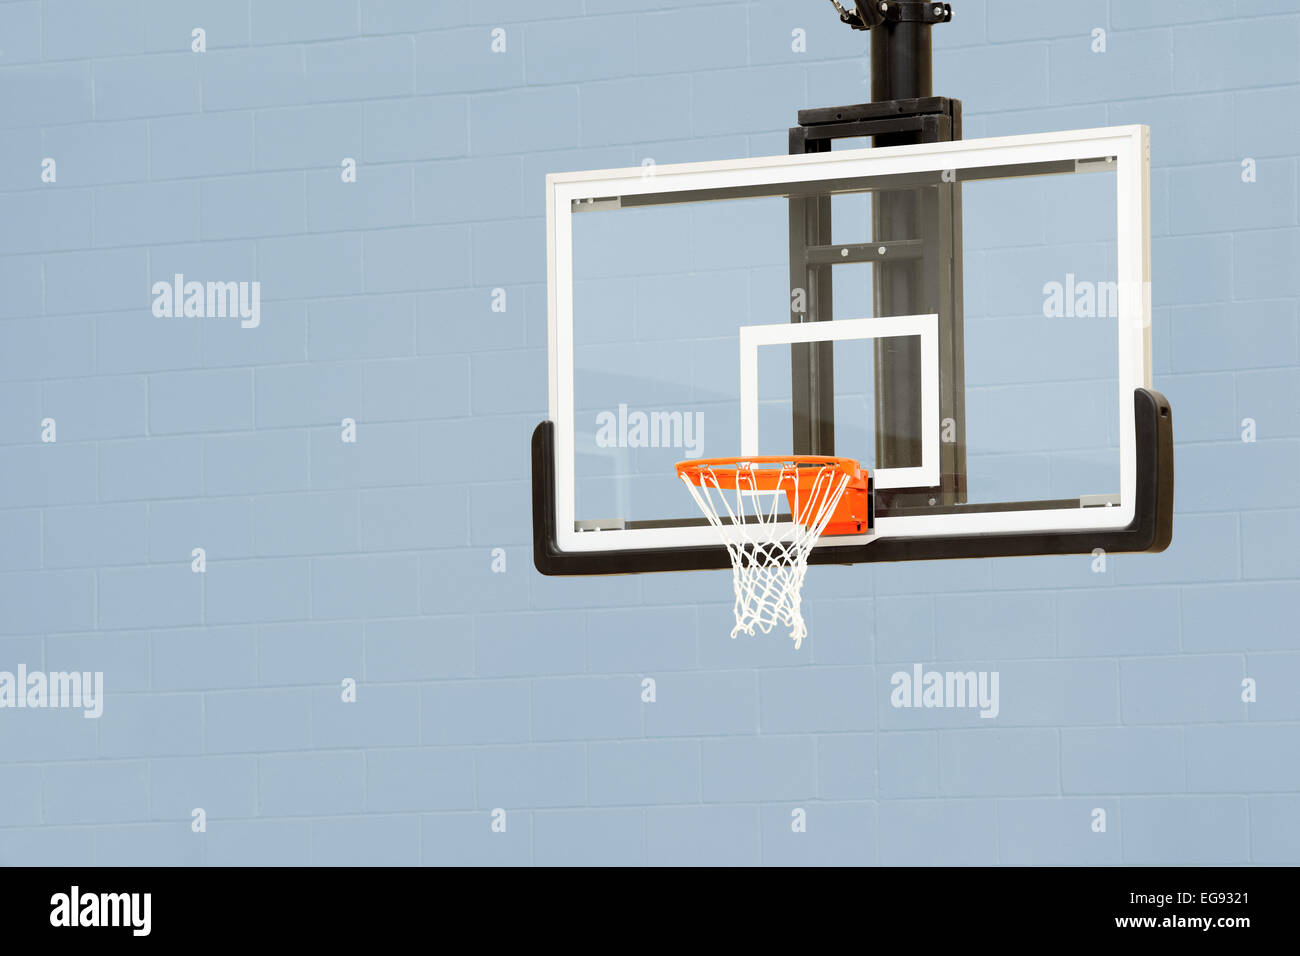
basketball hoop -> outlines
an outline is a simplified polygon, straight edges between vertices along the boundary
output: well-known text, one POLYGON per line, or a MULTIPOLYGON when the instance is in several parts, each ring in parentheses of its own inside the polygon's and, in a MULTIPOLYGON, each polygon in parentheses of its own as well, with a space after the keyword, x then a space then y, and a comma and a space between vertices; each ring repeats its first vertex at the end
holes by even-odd
POLYGON ((787 626, 797 649, 807 632, 801 613, 801 591, 809 555, 823 534, 861 534, 868 528, 870 508, 867 472, 853 459, 818 456, 786 456, 701 459, 678 462, 675 469, 711 524, 718 529, 732 560, 735 624, 730 637, 742 632, 752 635, 757 629, 767 634, 778 622, 787 626), (789 506, 789 514, 781 513, 782 500, 789 506))

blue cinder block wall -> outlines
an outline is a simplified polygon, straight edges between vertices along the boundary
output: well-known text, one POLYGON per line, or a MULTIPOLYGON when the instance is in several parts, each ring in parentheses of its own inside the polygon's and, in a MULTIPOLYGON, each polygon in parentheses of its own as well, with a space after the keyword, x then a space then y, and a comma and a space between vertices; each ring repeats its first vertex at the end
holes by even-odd
POLYGON ((843 27, 823 0, 699 3, 682 0, 5 0, 0 3, 0 671, 103 671, 103 716, 93 721, 74 709, 0 709, 0 862, 113 864, 1300 863, 1300 219, 1300 4, 1295 0, 1077 0, 954 0, 955 22, 935 29, 935 92, 964 100, 967 137, 1134 123, 1152 127, 1155 384, 1173 401, 1178 443, 1174 546, 1161 556, 1112 556, 1099 574, 1088 556, 813 569, 806 590, 811 637, 798 653, 782 635, 731 641, 726 574, 546 580, 531 567, 528 435, 546 410, 545 172, 783 153, 797 108, 866 100, 865 36, 843 27), (891 708, 890 675, 913 665, 1000 673, 1000 715, 891 708), (261 282, 260 321, 153 315, 153 283, 179 274, 196 281, 261 282), (356 443, 341 442, 342 419, 356 420, 356 443))

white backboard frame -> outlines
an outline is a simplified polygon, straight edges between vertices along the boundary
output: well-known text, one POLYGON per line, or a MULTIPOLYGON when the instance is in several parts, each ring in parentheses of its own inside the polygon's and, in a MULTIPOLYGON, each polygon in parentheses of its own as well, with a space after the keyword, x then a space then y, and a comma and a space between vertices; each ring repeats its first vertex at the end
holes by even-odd
MULTIPOLYGON (((555 428, 555 506, 558 548, 567 553, 717 545, 717 530, 707 525, 666 528, 614 528, 579 532, 574 528, 576 504, 573 303, 573 203, 618 196, 813 182, 825 179, 883 176, 1062 161, 1113 160, 1116 170, 1118 288, 1137 292, 1119 295, 1117 356, 1121 503, 1115 507, 1063 508, 877 518, 878 536, 936 536, 1126 528, 1134 519, 1136 499, 1136 444, 1133 391, 1151 387, 1151 350, 1149 132, 1146 126, 1122 126, 986 139, 672 165, 551 174, 546 177, 548 286, 549 417, 555 428)), ((869 539, 865 535, 826 537, 820 547, 851 546, 869 539)), ((678 481, 671 472, 664 480, 678 481)), ((837 325, 847 320, 814 325, 837 325)))

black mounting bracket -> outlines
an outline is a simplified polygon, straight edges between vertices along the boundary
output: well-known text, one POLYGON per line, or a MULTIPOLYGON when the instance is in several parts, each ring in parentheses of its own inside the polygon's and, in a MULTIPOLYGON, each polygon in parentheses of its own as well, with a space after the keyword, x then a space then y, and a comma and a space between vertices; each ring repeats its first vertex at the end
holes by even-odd
POLYGON ((829 149, 831 141, 842 138, 881 137, 907 133, 913 134, 912 142, 932 143, 961 140, 961 100, 946 97, 928 96, 832 107, 821 107, 798 110, 798 125, 790 128, 790 153, 825 151, 829 149), (819 144, 819 148, 812 148, 807 144, 819 144))
POLYGON ((849 11, 836 0, 831 0, 842 21, 856 30, 869 30, 886 22, 918 22, 930 24, 948 22, 952 19, 951 5, 941 2, 922 2, 918 0, 855 0, 855 11, 849 11))

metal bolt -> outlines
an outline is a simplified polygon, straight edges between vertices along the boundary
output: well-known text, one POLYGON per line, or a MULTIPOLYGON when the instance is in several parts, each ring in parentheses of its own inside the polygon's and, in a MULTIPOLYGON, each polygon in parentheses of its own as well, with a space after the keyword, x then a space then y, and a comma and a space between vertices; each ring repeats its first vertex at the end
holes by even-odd
POLYGON ((932 497, 928 499, 928 503, 931 507, 932 506, 936 505, 936 498, 932 497))
POLYGON ((882 245, 878 249, 878 254, 882 256, 887 254, 887 247, 882 245))
POLYGON ((882 13, 888 12, 888 2, 882 2, 879 4, 879 8, 882 13))
POLYGON ((849 251, 846 247, 841 250, 841 257, 848 257, 849 251))
POLYGON ((942 17, 944 12, 942 5, 934 5, 933 12, 936 17, 942 17))

